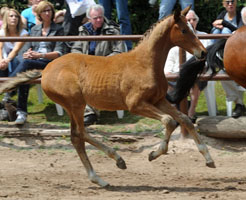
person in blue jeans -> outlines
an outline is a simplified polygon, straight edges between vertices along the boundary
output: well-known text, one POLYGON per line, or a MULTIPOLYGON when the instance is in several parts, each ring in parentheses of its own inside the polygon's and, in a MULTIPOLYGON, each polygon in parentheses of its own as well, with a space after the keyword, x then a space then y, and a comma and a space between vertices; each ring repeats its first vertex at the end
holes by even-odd
MULTIPOLYGON (((48 63, 62 55, 63 55, 64 46, 64 42, 44 41, 39 42, 26 42, 22 50, 23 54, 18 55, 19 64, 14 71, 10 73, 9 77, 15 77, 19 73, 34 69, 44 69, 48 63)), ((36 25, 31 29, 30 36, 42 36, 46 37, 53 36, 60 36, 64 35, 64 31, 63 27, 57 24, 53 21, 55 13, 54 7, 52 3, 45 1, 41 1, 38 5, 36 9, 37 16, 41 22, 41 24, 36 25)), ((19 125, 24 124, 27 118, 27 104, 29 89, 29 84, 25 84, 18 87, 17 113, 17 118, 15 124, 19 125)))
MULTIPOLYGON (((161 0, 159 11, 159 20, 171 14, 174 7, 176 3, 176 0, 161 0)), ((179 0, 179 2, 181 6, 182 10, 187 7, 187 6, 192 5, 191 9, 194 10, 194 0, 179 0)))
MULTIPOLYGON (((104 7, 105 13, 106 18, 110 20, 111 20, 112 10, 115 4, 116 7, 118 20, 119 20, 120 28, 120 34, 125 35, 131 35, 132 33, 132 31, 130 19, 128 9, 128 1, 126 0, 99 0, 99 4, 100 4, 104 7)), ((126 40, 128 41, 125 41, 128 51, 132 49, 132 43, 130 40, 126 40)))
MULTIPOLYGON (((241 15, 240 10, 237 10, 237 1, 235 0, 223 0, 222 2, 223 6, 225 9, 217 16, 216 20, 212 23, 213 27, 211 31, 212 34, 231 34, 234 30, 243 25, 243 23, 241 19, 241 15), (229 26, 230 25, 235 27, 234 29, 229 26)), ((213 40, 213 44, 215 41, 217 40, 213 40)))

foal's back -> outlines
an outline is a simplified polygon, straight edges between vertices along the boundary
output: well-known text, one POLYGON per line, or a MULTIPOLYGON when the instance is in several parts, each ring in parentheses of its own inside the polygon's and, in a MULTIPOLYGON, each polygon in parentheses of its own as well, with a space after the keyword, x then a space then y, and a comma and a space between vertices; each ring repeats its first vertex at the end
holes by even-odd
MULTIPOLYGON (((131 64, 125 61, 132 59, 126 59, 124 53, 108 57, 98 56, 93 56, 75 53, 70 53, 55 60, 48 64, 42 73, 42 87, 46 94, 53 100, 61 104, 68 99, 75 98, 77 101, 86 102, 97 108, 109 110, 122 109, 126 109, 121 93, 124 89, 126 80, 122 82, 122 76, 127 77, 127 69, 131 64)), ((128 77, 130 78, 130 73, 128 77)))

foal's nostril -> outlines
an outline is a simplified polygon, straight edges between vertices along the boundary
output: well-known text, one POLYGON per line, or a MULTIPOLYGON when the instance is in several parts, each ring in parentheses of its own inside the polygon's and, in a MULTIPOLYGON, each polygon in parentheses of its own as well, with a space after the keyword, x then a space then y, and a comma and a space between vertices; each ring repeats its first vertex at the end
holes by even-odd
POLYGON ((207 52, 203 51, 202 50, 201 57, 201 58, 205 58, 207 54, 207 52))

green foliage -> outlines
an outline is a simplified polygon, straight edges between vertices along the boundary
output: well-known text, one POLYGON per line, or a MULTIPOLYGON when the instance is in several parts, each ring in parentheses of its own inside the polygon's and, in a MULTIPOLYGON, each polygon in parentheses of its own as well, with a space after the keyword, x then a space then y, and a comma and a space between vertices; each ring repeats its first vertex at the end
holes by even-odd
MULTIPOLYGON (((142 34, 148 30, 151 26, 158 21, 159 9, 159 4, 160 0, 157 1, 154 7, 150 7, 148 0, 128 0, 128 5, 130 16, 132 26, 133 34, 142 34)), ((195 0, 195 10, 198 15, 200 19, 198 26, 198 30, 205 31, 209 33, 212 27, 212 23, 216 18, 219 13, 224 9, 222 5, 222 0, 195 0)), ((16 8, 20 12, 27 7, 27 0, 21 0, 17 1, 11 0, 1 0, 0 7, 4 6, 8 6, 16 8)), ((237 4, 239 9, 244 6, 246 6, 246 0, 238 0, 237 4)), ((117 22, 117 14, 115 8, 112 13, 112 19, 117 22)), ((56 0, 49 0, 54 4, 57 9, 62 8, 58 4, 56 0)), ((176 6, 179 4, 177 2, 176 6)))
POLYGON ((27 7, 27 5, 28 1, 26 0, 17 0, 19 1, 13 0, 1 0, 0 7, 6 6, 12 8, 14 8, 20 12, 27 7))

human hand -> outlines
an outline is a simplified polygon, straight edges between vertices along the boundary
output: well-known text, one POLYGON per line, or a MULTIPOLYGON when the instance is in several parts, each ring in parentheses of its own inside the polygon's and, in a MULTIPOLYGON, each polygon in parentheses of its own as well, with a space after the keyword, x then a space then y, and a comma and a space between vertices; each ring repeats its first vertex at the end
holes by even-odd
POLYGON ((223 19, 217 19, 219 20, 215 20, 212 25, 216 28, 221 29, 223 29, 223 24, 222 26, 223 19))
POLYGON ((30 48, 31 49, 29 49, 23 54, 23 58, 26 59, 36 59, 41 58, 42 54, 39 53, 34 51, 30 48))
POLYGON ((0 70, 5 70, 8 66, 9 60, 7 59, 2 59, 0 62, 0 70))

